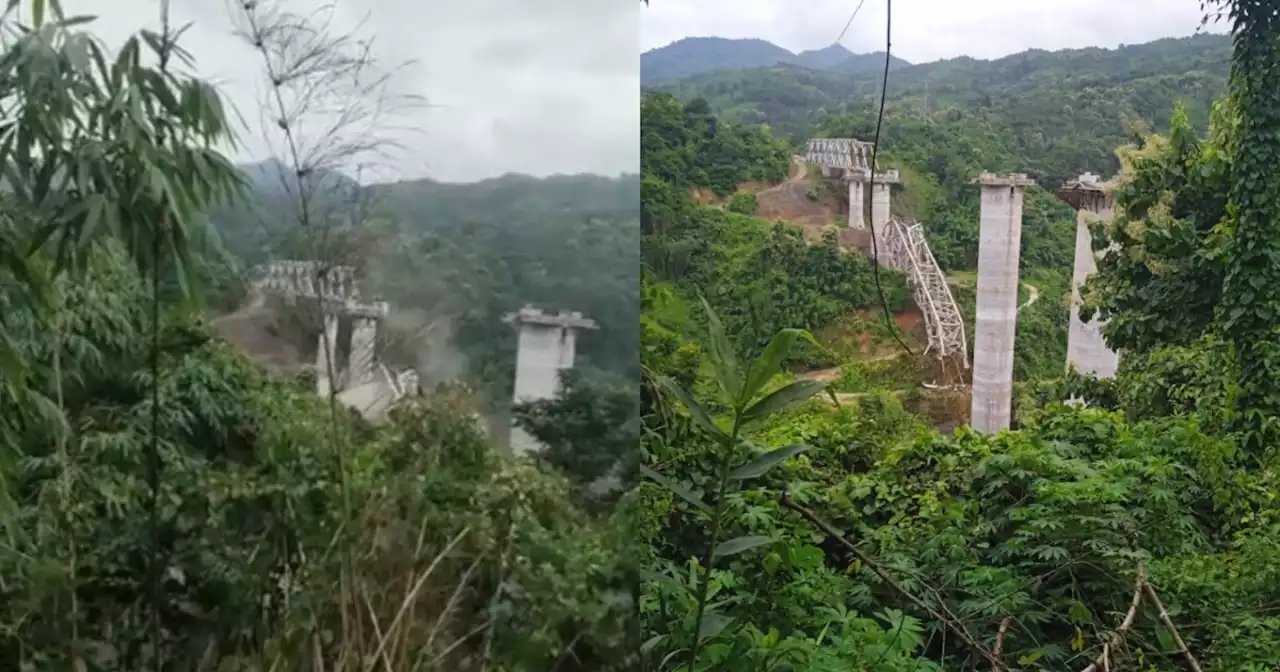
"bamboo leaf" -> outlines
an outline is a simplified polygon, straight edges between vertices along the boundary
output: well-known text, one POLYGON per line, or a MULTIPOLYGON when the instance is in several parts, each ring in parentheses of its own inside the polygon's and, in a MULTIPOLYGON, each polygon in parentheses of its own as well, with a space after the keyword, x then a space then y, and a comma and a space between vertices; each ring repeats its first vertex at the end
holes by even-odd
POLYGON ((646 657, 651 654, 654 649, 667 637, 665 634, 659 634, 650 638, 640 645, 640 651, 641 655, 646 657))
POLYGON ((773 543, 775 539, 770 537, 762 536, 743 536, 728 540, 717 545, 713 552, 713 557, 717 558, 730 556, 755 548, 773 543))
POLYGON ((722 430, 718 427, 709 413, 699 404, 693 398, 680 384, 667 377, 658 377, 658 383, 673 394, 685 405, 694 421, 706 431, 710 433, 719 440, 724 441, 728 438, 722 430))
POLYGON ((789 353, 799 335, 800 330, 794 329, 784 329, 773 337, 766 349, 750 366, 747 373, 740 401, 745 404, 755 397, 771 377, 777 373, 783 361, 789 353))
POLYGON ((728 401, 734 403, 736 409, 742 389, 742 383, 735 354, 722 324, 718 316, 705 298, 700 298, 708 317, 710 336, 710 356, 715 367, 718 382, 728 401))
POLYGON ((706 612, 698 636, 699 640, 715 638, 734 620, 732 617, 716 612, 706 612))
POLYGON ((743 403, 751 401, 775 374, 781 370, 782 364, 790 354, 797 340, 803 339, 817 346, 821 347, 815 338, 807 331, 799 329, 784 329, 775 335, 760 357, 756 359, 749 368, 741 399, 743 403))
POLYGON ((759 455, 750 461, 738 467, 731 472, 729 477, 736 480, 744 480, 761 476, 786 460, 808 449, 806 444, 792 444, 759 455))
POLYGON ((768 395, 747 409, 743 415, 744 420, 752 420, 762 418, 780 412, 804 402, 819 392, 825 387, 823 383, 811 380, 798 380, 768 395))
POLYGON ((684 486, 677 482, 657 472, 646 466, 642 465, 639 468, 641 473, 657 483, 663 486, 689 503, 702 510, 710 513, 711 509, 700 497, 684 486))

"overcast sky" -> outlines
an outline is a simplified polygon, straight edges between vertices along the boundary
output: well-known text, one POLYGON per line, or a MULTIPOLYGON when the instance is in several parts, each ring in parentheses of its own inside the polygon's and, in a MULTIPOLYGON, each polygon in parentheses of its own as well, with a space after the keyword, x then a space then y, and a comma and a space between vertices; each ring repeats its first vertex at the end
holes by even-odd
MULTIPOLYGON (((333 27, 346 32, 366 19, 364 36, 373 36, 383 63, 390 68, 412 60, 395 81, 395 93, 423 96, 433 107, 420 107, 394 121, 409 130, 400 137, 410 147, 397 155, 388 177, 430 177, 445 181, 471 181, 513 172, 543 176, 552 174, 636 172, 639 160, 638 4, 635 0, 339 0, 333 27)), ((232 12, 224 0, 173 0, 173 23, 194 22, 181 43, 195 56, 201 73, 216 81, 252 125, 257 126, 263 67, 259 56, 233 34, 232 12)), ((62 0, 67 13, 100 13, 93 31, 114 46, 138 28, 159 26, 159 0, 62 0)), ((268 153, 257 127, 245 133, 241 159, 257 159, 268 153)), ((299 13, 314 13, 322 0, 286 0, 286 6, 299 13)))
MULTIPOLYGON (((1193 34, 1200 24, 1200 0, 1071 0, 1067 2, 1044 0, 898 0, 893 3, 893 53, 915 64, 964 55, 991 59, 1034 48, 1053 50, 1091 46, 1113 47, 1193 34)), ((685 37, 761 38, 793 51, 822 48, 834 42, 860 0, 651 0, 651 6, 641 12, 641 43, 644 50, 660 47, 685 37)), ((885 42, 886 0, 866 0, 841 43, 855 53, 883 51, 885 42)), ((1214 32, 1226 32, 1223 26, 1209 27, 1214 32)))

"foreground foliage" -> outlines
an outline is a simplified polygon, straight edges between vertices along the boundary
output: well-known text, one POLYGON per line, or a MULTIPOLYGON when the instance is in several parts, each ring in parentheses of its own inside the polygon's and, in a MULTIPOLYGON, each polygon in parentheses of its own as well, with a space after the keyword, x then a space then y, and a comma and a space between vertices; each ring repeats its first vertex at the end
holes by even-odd
POLYGON ((394 408, 389 422, 373 427, 316 395, 310 384, 271 377, 211 334, 186 280, 198 276, 209 231, 203 216, 210 202, 227 197, 243 180, 215 149, 228 135, 221 104, 206 83, 169 76, 165 64, 181 55, 169 30, 137 36, 110 63, 79 18, 65 18, 56 3, 36 2, 26 26, 4 25, 0 99, 11 121, 0 132, 0 230, 0 410, 0 668, 19 670, 264 670, 362 669, 465 670, 627 669, 635 649, 625 503, 588 512, 580 504, 577 484, 553 465, 497 454, 474 420, 475 399, 444 387, 394 408), (143 49, 156 51, 157 68, 144 67, 143 49))

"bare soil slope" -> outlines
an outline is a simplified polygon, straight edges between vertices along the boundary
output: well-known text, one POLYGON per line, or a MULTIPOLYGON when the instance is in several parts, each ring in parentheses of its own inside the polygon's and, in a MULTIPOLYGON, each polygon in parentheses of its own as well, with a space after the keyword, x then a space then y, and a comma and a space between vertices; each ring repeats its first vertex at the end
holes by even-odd
POLYGON ((255 362, 272 372, 284 375, 295 375, 310 366, 300 349, 288 338, 286 325, 282 324, 277 310, 262 294, 257 294, 244 306, 237 311, 212 320, 211 325, 216 333, 255 362))

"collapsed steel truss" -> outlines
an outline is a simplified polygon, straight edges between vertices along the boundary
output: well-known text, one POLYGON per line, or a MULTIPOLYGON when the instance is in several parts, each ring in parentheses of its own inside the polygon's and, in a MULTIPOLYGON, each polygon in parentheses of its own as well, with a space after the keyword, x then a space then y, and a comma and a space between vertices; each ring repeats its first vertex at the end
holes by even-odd
POLYGON ((805 158, 806 162, 829 168, 838 168, 848 170, 864 171, 869 170, 873 144, 871 143, 849 138, 818 138, 808 141, 805 158))
POLYGON ((928 344, 925 353, 933 352, 940 360, 958 356, 966 370, 969 366, 964 323, 949 286, 929 247, 921 223, 893 219, 889 223, 883 239, 888 243, 888 266, 907 273, 915 301, 923 313, 928 333, 928 344))
POLYGON ((355 281, 355 270, 348 266, 329 266, 327 273, 321 273, 324 268, 319 262, 311 261, 283 260, 267 263, 257 268, 258 279, 257 283, 260 289, 290 297, 303 296, 318 297, 332 301, 343 302, 360 298, 359 289, 355 281))

